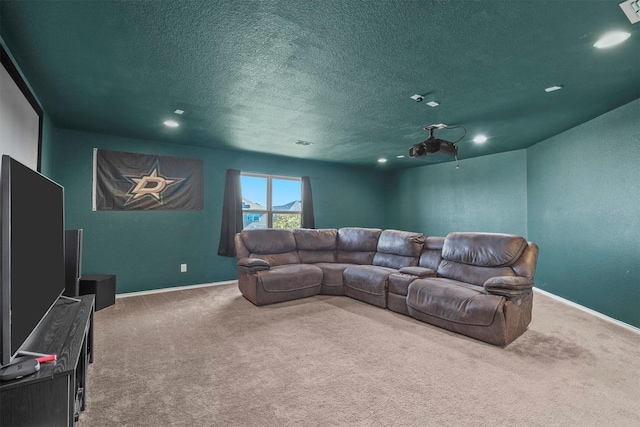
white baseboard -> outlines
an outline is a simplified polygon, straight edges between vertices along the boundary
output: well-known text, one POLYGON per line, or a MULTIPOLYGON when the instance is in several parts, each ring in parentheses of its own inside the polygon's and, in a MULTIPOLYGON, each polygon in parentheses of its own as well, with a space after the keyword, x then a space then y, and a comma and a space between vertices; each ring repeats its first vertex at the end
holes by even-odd
POLYGON ((640 329, 634 326, 610 317, 601 313, 578 304, 538 288, 534 287, 534 291, 542 294, 563 303, 573 307, 577 308, 590 314, 617 325, 625 328, 640 335, 640 329))
POLYGON ((118 294, 117 293, 116 298, 124 298, 128 297, 144 295, 185 290, 205 287, 218 286, 232 284, 237 283, 237 280, 232 280, 226 281, 201 284, 180 286, 165 288, 143 291, 132 292, 128 293, 118 294))

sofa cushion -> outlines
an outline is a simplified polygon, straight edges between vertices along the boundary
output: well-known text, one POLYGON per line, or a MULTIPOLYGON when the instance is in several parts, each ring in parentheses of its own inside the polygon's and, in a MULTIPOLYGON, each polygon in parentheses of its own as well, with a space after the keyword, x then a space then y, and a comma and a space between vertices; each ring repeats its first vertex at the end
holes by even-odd
POLYGON ((371 264, 373 260, 376 251, 378 239, 383 230, 374 228, 346 227, 338 230, 338 246, 337 261, 340 263, 363 264, 371 264))
POLYGON ((319 287, 322 281, 322 270, 316 266, 304 264, 294 264, 290 265, 284 265, 273 267, 270 270, 260 271, 256 273, 261 284, 264 290, 268 292, 287 292, 317 286, 319 287))
POLYGON ((445 320, 462 324, 486 326, 493 324, 496 311, 504 300, 501 296, 485 294, 483 288, 454 280, 443 278, 426 278, 413 281, 408 287, 407 305, 410 312, 413 310, 445 320))
POLYGON ((436 271, 432 269, 418 266, 411 266, 407 267, 399 268, 399 272, 402 273, 422 278, 423 277, 432 276, 436 276, 436 271))
POLYGON ((434 236, 433 236, 426 237, 423 249, 425 249, 441 251, 444 245, 445 237, 434 236))
POLYGON ((375 255, 375 251, 367 252, 358 252, 344 251, 338 250, 337 259, 339 263, 345 263, 363 265, 371 265, 372 262, 375 255))
POLYGON ((439 264, 442 259, 441 254, 445 239, 444 237, 431 236, 426 238, 422 253, 421 253, 418 265, 422 267, 433 269, 433 270, 437 270, 439 264))
POLYGON ((234 240, 236 252, 236 258, 239 259, 245 258, 249 257, 250 253, 251 252, 247 249, 242 237, 241 233, 236 233, 234 237, 234 240))
POLYGON ((413 281, 418 279, 418 277, 414 275, 399 273, 392 273, 388 278, 388 292, 391 294, 395 294, 405 296, 408 294, 408 287, 413 281))
POLYGON ((523 237, 515 235, 495 233, 457 233, 449 233, 445 239, 442 251, 442 259, 464 264, 485 267, 498 267, 509 266, 515 263, 522 254, 527 246, 527 242, 523 237))
POLYGON ((387 279, 389 275, 398 271, 394 269, 384 267, 364 265, 354 265, 356 266, 351 266, 344 270, 343 276, 345 286, 351 288, 375 295, 384 295, 387 287, 387 279))
POLYGON ((376 251, 378 239, 383 230, 375 228, 345 227, 338 230, 338 249, 345 251, 349 251, 372 252, 376 251))
POLYGON ((237 263, 238 267, 246 268, 249 273, 253 273, 260 270, 268 270, 272 266, 268 262, 263 259, 257 258, 242 258, 237 263))
POLYGON ((417 266, 419 257, 426 237, 420 233, 409 232, 396 230, 384 230, 379 236, 377 248, 372 264, 374 265, 398 269, 403 267, 412 266, 417 266))
POLYGON ((538 245, 529 241, 527 247, 524 251, 521 257, 517 261, 516 263, 511 266, 517 275, 528 278, 533 280, 535 272, 539 250, 538 245))
POLYGON ((272 254, 261 254, 251 253, 250 256, 252 258, 259 258, 264 260, 268 262, 272 267, 281 265, 296 264, 300 264, 300 259, 296 251, 292 251, 292 252, 272 254))
POLYGON ((328 263, 336 261, 337 237, 337 229, 297 229, 292 231, 296 242, 299 256, 301 262, 310 264, 317 263, 328 263))
POLYGON ((512 268, 508 267, 490 268, 492 267, 481 267, 444 260, 442 260, 438 268, 437 273, 440 276, 451 279, 469 283, 478 286, 482 286, 489 278, 497 276, 514 276, 516 275, 512 268))
POLYGON ((391 254, 376 252, 372 261, 372 265, 396 269, 397 270, 404 267, 414 266, 418 266, 418 258, 409 257, 391 254))
POLYGON ((279 229, 255 229, 253 230, 244 230, 240 233, 244 243, 250 253, 261 254, 286 253, 296 250, 296 241, 292 231, 279 229))
POLYGON ((297 246, 297 250, 314 251, 335 251, 337 248, 337 236, 338 234, 336 229, 295 229, 293 233, 297 246))
POLYGON ((416 258, 420 256, 426 238, 423 234, 419 233, 396 230, 384 230, 379 236, 376 250, 378 252, 403 256, 416 258))
POLYGON ((248 258, 260 258, 266 260, 272 266, 300 263, 300 259, 296 249, 296 241, 292 231, 288 230, 272 229, 255 229, 250 231, 245 230, 240 233, 244 244, 249 253, 248 258))
POLYGON ((314 265, 322 270, 323 276, 322 283, 326 285, 333 286, 343 285, 343 272, 349 267, 354 266, 354 264, 338 263, 316 263, 314 265))
POLYGON ((298 254, 301 263, 309 264, 322 263, 330 263, 336 261, 336 251, 309 251, 299 250, 298 254))
POLYGON ((397 270, 389 268, 369 265, 358 265, 349 267, 345 270, 343 275, 344 281, 344 294, 355 299, 384 308, 387 308, 387 280, 388 276, 397 270))

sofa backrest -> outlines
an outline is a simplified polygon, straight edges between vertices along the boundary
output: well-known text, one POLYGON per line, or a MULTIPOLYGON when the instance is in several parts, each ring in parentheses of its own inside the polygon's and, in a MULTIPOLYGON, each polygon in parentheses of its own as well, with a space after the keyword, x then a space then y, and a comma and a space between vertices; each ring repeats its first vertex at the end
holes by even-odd
POLYGON ((381 266, 398 269, 410 266, 417 266, 418 262, 426 237, 420 233, 410 232, 390 229, 382 231, 378 239, 376 252, 371 265, 381 266))
POLYGON ((238 258, 246 257, 249 258, 260 258, 265 260, 273 266, 300 263, 300 259, 296 247, 296 242, 293 232, 289 230, 273 229, 255 229, 251 230, 244 230, 238 234, 244 246, 244 250, 240 250, 236 249, 238 258))
POLYGON ((427 237, 420 257, 418 265, 425 268, 429 268, 435 271, 437 271, 439 265, 442 259, 442 249, 444 244, 445 238, 443 237, 429 236, 431 237, 427 237))
POLYGON ((533 277, 537 260, 537 245, 529 244, 523 237, 511 234, 489 233, 450 233, 445 239, 442 250, 442 259, 437 270, 439 276, 474 284, 480 286, 491 277, 502 276, 514 276, 533 277))
POLYGON ((517 262, 512 265, 512 267, 517 276, 525 277, 533 281, 534 278, 539 250, 538 245, 532 242, 527 242, 527 246, 517 262))
POLYGON ((338 231, 335 229, 294 229, 293 233, 296 243, 301 263, 336 262, 337 254, 338 231))
POLYGON ((371 265, 377 249, 378 239, 383 230, 375 228, 347 227, 338 229, 338 244, 337 259, 338 263, 365 264, 371 265))

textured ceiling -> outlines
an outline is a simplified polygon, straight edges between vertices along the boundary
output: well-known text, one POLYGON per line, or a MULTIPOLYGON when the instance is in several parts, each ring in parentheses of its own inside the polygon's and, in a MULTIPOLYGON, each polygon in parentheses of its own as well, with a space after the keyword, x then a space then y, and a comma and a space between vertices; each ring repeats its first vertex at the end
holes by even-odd
MULTIPOLYGON (((430 159, 396 159, 428 135, 422 128, 433 123, 464 126, 468 134, 458 143, 460 159, 524 148, 640 97, 640 23, 631 25, 616 1, 461 1, 354 0, 212 1, 178 0, 154 1, 0 1, 0 33, 53 122, 60 127, 206 147, 243 150, 353 164, 374 165, 380 156, 390 159, 386 167, 408 167, 426 164, 430 159), (618 28, 633 34, 625 43, 605 51, 591 46, 605 32, 618 28), (441 103, 436 109, 409 99, 416 93, 441 103), (168 129, 161 123, 170 117, 182 123, 178 129, 168 129), (482 145, 470 142, 478 132, 490 138, 482 145), (561 91, 546 93, 544 87, 562 85, 561 91), (312 146, 294 145, 296 140, 312 141, 312 146), (176 108, 186 111, 181 117, 173 113, 176 108)), ((463 136, 462 129, 436 131, 438 137, 454 141, 463 136)))

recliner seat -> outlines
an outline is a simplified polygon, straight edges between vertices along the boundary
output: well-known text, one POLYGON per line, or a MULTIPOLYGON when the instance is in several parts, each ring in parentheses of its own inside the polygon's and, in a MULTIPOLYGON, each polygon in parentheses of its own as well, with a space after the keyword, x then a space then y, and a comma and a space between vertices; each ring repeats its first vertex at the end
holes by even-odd
POLYGON ((451 233, 445 237, 427 237, 420 233, 370 228, 346 227, 341 229, 245 230, 235 236, 238 264, 238 285, 243 296, 256 305, 271 304, 320 294, 344 295, 407 315, 419 320, 496 345, 505 346, 522 334, 531 321, 533 280, 539 247, 520 236, 494 233, 451 233))

